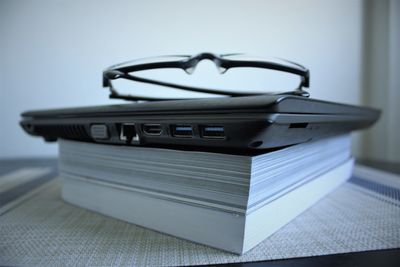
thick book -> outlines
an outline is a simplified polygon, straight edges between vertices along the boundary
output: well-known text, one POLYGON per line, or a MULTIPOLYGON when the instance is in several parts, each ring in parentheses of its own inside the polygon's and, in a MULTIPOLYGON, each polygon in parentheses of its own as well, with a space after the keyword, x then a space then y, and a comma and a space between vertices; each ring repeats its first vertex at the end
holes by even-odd
POLYGON ((245 253, 334 189, 350 177, 353 163, 350 152, 350 135, 342 135, 301 144, 270 152, 254 155, 237 155, 218 153, 137 147, 107 145, 61 140, 60 145, 60 173, 63 180, 62 195, 65 200, 73 204, 142 226, 189 240, 239 254, 245 253))

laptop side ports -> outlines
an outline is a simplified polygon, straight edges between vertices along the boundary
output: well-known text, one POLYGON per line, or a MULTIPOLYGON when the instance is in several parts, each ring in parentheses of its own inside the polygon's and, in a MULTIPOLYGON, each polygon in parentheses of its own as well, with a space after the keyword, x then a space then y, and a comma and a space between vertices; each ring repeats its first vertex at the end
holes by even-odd
POLYGON ((205 126, 200 126, 200 135, 202 138, 209 139, 224 139, 226 138, 225 131, 223 126, 219 126, 203 125, 205 126))
POLYGON ((171 125, 171 134, 173 137, 188 138, 189 138, 193 137, 193 126, 189 125, 177 124, 179 125, 171 125))
POLYGON ((120 136, 119 136, 121 141, 125 141, 128 144, 139 142, 139 136, 137 133, 134 123, 124 123, 120 125, 120 136))

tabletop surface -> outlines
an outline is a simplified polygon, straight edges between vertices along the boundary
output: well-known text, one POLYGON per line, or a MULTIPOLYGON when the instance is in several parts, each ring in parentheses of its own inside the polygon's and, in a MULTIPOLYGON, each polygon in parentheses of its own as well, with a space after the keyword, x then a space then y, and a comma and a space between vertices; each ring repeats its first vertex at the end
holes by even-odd
MULTIPOLYGON (((11 213, 14 207, 20 207, 30 199, 35 199, 31 196, 38 190, 47 184, 55 182, 57 175, 57 159, 53 158, 44 158, 42 159, 30 159, 0 160, 0 230, 3 236, 6 236, 5 230, 8 224, 1 221, 1 217, 9 212, 11 213), (12 184, 12 178, 16 176, 27 176, 28 178, 24 178, 23 183, 17 184, 12 184), (27 172, 28 172, 36 178, 29 178, 27 172), (29 168, 34 168, 33 174, 29 168)), ((400 266, 400 247, 395 244, 400 244, 400 240, 394 240, 389 247, 389 249, 373 249, 373 246, 367 251, 336 253, 328 255, 300 257, 296 257, 287 259, 257 260, 254 261, 251 259, 245 262, 235 263, 229 263, 233 266, 310 266, 375 266, 384 262, 385 266, 400 266)), ((361 160, 357 163, 393 174, 400 174, 400 165, 392 163, 361 160)), ((4 264, 1 260, 2 256, 9 255, 7 249, 8 244, 0 241, 0 262, 4 264)), ((201 245, 195 244, 193 248, 194 249, 201 245)), ((353 179, 352 183, 357 183, 357 179, 353 179)), ((395 235, 400 234, 398 229, 395 235)), ((394 213, 396 217, 400 213, 394 213)), ((214 264, 219 263, 214 260, 214 264)), ((395 194, 399 194, 396 190, 395 194)), ((28 230, 24 229, 25 233, 28 230)))

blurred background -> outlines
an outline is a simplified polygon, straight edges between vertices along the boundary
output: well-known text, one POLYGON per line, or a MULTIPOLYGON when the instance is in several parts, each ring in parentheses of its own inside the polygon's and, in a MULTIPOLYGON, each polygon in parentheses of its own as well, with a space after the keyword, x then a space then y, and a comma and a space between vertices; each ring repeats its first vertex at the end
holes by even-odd
MULTIPOLYGON (((160 1, 72 1, 40 0, 34 1, 12 0, 0 0, 0 158, 9 158, 57 156, 57 143, 46 144, 41 138, 29 136, 19 127, 20 113, 26 110, 122 103, 124 101, 108 99, 108 91, 101 87, 102 70, 110 65, 133 59, 151 56, 177 54, 196 54, 202 52, 227 53, 241 52, 259 56, 284 58, 300 63, 310 69, 311 75, 310 93, 313 98, 378 108, 383 112, 379 122, 369 129, 353 134, 353 152, 357 157, 400 162, 400 104, 400 1, 391 0, 373 1, 342 0, 336 1, 305 0, 301 1, 231 1, 186 1, 182 0, 160 1)), ((152 94, 165 94, 165 89, 156 87, 147 91, 152 94)), ((257 84, 258 79, 242 77, 257 84)), ((175 90, 167 94, 179 94, 175 90)), ((215 80, 219 74, 215 72, 215 80)), ((142 90, 139 84, 138 91, 142 90)))

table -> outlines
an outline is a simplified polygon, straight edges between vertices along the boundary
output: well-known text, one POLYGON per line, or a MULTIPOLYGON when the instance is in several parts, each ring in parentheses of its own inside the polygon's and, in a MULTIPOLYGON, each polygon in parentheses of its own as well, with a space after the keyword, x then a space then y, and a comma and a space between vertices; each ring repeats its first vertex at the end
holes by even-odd
MULTIPOLYGON (((64 243, 73 243, 75 239, 68 239, 64 234, 61 238, 56 232, 57 228, 52 228, 46 231, 39 227, 35 228, 35 224, 47 219, 35 217, 36 212, 16 212, 26 206, 34 200, 38 203, 48 201, 45 197, 40 199, 39 195, 44 193, 51 184, 56 188, 57 179, 57 158, 44 158, 42 159, 26 159, 0 160, 0 235, 7 238, 0 238, 0 265, 44 265, 43 257, 49 257, 48 263, 57 263, 57 259, 66 259, 70 256, 66 250, 67 255, 60 255, 60 251, 67 248, 64 243), (30 253, 31 257, 27 257, 20 261, 16 255, 20 256, 22 252, 18 252, 16 248, 28 250, 22 254, 30 253), (13 232, 14 224, 10 223, 11 217, 15 220, 19 215, 24 222, 19 223, 17 219, 15 228, 22 227, 17 231, 13 232), (54 242, 50 242, 47 247, 41 243, 47 236, 54 236, 54 242), (37 237, 29 239, 34 233, 34 229, 40 229, 43 239, 37 237), (26 221, 28 217, 32 222, 32 228, 26 221), (35 246, 42 249, 35 251, 35 246), (27 245, 23 242, 33 242, 27 245), (13 245, 8 241, 13 240, 13 245), (43 248, 48 248, 45 252, 43 248), (13 217, 9 215, 13 213, 13 217)), ((400 266, 400 240, 392 240, 391 249, 375 249, 367 251, 344 253, 337 253, 328 255, 301 257, 285 259, 256 261, 252 262, 230 263, 231 266, 335 266, 374 266, 383 264, 387 266, 400 266)), ((158 238, 162 241, 173 239, 171 237, 136 226, 127 224, 105 216, 95 214, 91 215, 105 223, 114 223, 127 228, 129 233, 131 227, 135 229, 136 234, 140 232, 152 238, 158 238)), ((70 231, 72 237, 79 229, 75 229, 76 223, 66 223, 71 212, 85 214, 91 212, 72 206, 66 209, 63 215, 56 217, 64 220, 63 231, 70 231)), ((387 172, 400 174, 400 165, 359 159, 358 164, 373 167, 387 172)), ((177 239, 173 241, 179 251, 179 243, 194 250, 199 248, 211 254, 210 258, 215 260, 220 251, 177 239)), ((57 200, 51 205, 42 205, 47 213, 51 207, 56 212, 61 210, 61 205, 69 205, 57 200)), ((124 262, 116 262, 117 256, 111 257, 112 261, 106 262, 102 260, 101 256, 93 255, 100 258, 98 263, 124 265, 124 262)), ((90 247, 83 247, 85 258, 90 254, 90 247)), ((104 252, 104 255, 113 255, 120 252, 104 252)), ((79 257, 72 263, 82 264, 79 257)), ((70 254, 76 256, 73 247, 70 254)), ((229 257, 224 251, 221 257, 229 257)), ((169 261, 170 265, 174 265, 177 261, 169 261)), ((151 266, 152 262, 141 261, 151 266)), ((87 246, 94 242, 85 241, 87 246)), ((70 263, 59 261, 61 265, 70 263)), ((111 242, 105 238, 103 242, 111 242)), ((58 197, 53 191, 53 197, 58 197)), ((112 249, 112 243, 107 246, 112 249)), ((200 260, 201 264, 208 263, 200 260)), ((353 183, 358 182, 354 178, 353 183)))

